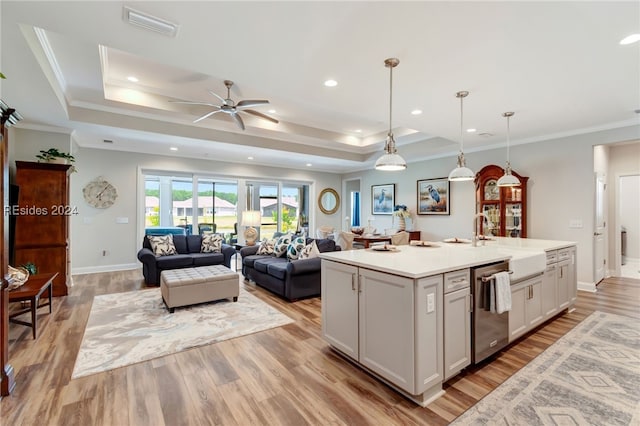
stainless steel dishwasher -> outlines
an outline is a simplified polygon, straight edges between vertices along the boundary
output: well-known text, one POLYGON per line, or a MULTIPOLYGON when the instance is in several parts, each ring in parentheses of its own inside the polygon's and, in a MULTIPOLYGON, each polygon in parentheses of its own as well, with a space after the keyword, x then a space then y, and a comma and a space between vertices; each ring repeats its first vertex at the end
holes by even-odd
POLYGON ((473 301, 472 326, 472 364, 476 364, 497 352, 508 344, 509 332, 509 313, 505 312, 501 314, 490 313, 490 286, 494 284, 494 274, 503 271, 508 271, 508 262, 500 262, 471 269, 472 277, 472 284, 471 288, 473 301))

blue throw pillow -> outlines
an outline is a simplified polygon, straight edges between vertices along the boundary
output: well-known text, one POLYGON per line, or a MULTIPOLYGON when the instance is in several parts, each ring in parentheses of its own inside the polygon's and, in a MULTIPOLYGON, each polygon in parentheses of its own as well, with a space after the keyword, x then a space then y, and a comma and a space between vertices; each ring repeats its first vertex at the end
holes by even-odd
POLYGON ((290 260, 297 260, 302 252, 306 245, 306 237, 297 237, 292 240, 288 246, 287 251, 287 258, 290 260))
POLYGON ((277 257, 281 257, 286 255, 287 251, 287 249, 291 241, 292 237, 291 235, 284 235, 280 237, 279 237, 276 242, 274 248, 274 256, 277 257))

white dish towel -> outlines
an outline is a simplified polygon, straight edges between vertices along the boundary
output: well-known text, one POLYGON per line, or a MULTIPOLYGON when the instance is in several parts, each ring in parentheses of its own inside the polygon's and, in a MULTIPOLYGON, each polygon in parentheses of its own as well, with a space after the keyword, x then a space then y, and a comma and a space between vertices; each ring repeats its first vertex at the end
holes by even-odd
POLYGON ((495 312, 498 314, 509 311, 511 310, 512 302, 511 297, 510 280, 509 273, 505 271, 501 272, 495 273, 495 312))

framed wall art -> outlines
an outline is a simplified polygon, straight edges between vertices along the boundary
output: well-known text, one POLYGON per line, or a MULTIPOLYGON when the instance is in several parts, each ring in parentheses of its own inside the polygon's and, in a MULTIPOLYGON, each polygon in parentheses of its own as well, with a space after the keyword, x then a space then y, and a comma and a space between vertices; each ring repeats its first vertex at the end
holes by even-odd
POLYGON ((417 196, 418 214, 422 214, 427 215, 431 214, 438 215, 450 215, 450 181, 446 178, 437 178, 433 179, 417 180, 417 196))
POLYGON ((392 215, 395 202, 395 184, 385 184, 383 185, 372 185, 371 189, 372 209, 372 214, 387 215, 392 215))

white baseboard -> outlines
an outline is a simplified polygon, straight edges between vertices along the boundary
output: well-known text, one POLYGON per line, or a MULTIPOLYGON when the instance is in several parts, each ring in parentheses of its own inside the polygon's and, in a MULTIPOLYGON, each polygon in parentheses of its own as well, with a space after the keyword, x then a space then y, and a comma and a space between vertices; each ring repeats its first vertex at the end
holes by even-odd
POLYGON ((93 273, 109 272, 138 269, 141 269, 141 265, 138 263, 134 263, 132 264, 122 264, 108 265, 88 267, 72 268, 72 275, 79 275, 93 273))
POLYGON ((578 281, 577 285, 577 289, 581 291, 585 291, 594 293, 597 291, 596 288, 596 284, 594 283, 584 282, 578 281))

